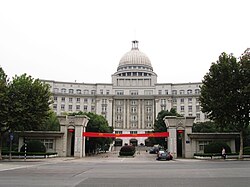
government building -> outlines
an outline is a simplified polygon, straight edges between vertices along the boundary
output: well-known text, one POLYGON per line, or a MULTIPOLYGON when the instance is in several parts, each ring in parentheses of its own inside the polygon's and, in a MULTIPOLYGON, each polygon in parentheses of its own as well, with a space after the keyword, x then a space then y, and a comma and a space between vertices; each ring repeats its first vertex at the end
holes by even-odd
MULTIPOLYGON (((132 46, 131 50, 124 54, 121 58, 118 64, 117 70, 112 76, 112 83, 91 83, 63 82, 52 80, 42 80, 50 85, 54 100, 53 109, 58 115, 80 111, 87 112, 92 112, 104 116, 107 120, 109 125, 113 127, 116 134, 141 134, 153 131, 154 122, 159 112, 163 110, 169 110, 174 107, 177 112, 185 117, 195 117, 195 122, 202 122, 207 121, 206 114, 202 113, 199 100, 201 82, 171 84, 173 83, 157 83, 157 75, 154 71, 150 60, 147 55, 140 51, 138 45, 138 41, 132 41, 132 46)), ((126 138, 117 139, 116 144, 122 145, 132 143, 137 145, 142 144, 146 144, 146 138, 141 137, 136 139, 126 138)))

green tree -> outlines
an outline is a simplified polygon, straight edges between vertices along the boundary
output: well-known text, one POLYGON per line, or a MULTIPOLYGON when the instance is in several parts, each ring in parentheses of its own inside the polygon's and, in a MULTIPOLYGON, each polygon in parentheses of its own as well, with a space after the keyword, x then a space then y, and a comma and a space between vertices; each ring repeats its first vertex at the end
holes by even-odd
MULTIPOLYGON (((246 73, 243 66, 233 55, 229 55, 223 52, 216 63, 212 63, 208 73, 204 77, 202 82, 200 100, 202 109, 202 113, 203 112, 208 114, 208 118, 212 120, 217 123, 220 127, 222 129, 228 128, 240 132, 241 138, 241 142, 239 158, 242 158, 243 148, 243 135, 249 124, 249 102, 250 96, 246 89, 249 84, 250 79, 245 77, 250 77, 246 73)), ((249 64, 249 57, 248 59, 247 59, 249 64)))
POLYGON ((219 132, 232 132, 233 130, 228 127, 226 127, 222 129, 219 125, 212 121, 205 121, 207 122, 194 123, 192 128, 192 132, 210 133, 219 132))
MULTIPOLYGON (((154 132, 166 132, 167 130, 166 124, 165 123, 163 119, 166 116, 176 116, 180 117, 181 115, 177 113, 175 109, 173 108, 171 108, 170 111, 166 110, 163 110, 159 112, 155 121, 154 126, 154 132)), ((167 146, 166 143, 165 138, 149 138, 153 145, 154 144, 158 144, 165 147, 167 146)))
POLYGON ((1 158, 1 152, 2 148, 3 134, 9 130, 9 127, 7 123, 8 119, 8 108, 9 100, 7 96, 8 88, 8 81, 7 76, 2 68, 0 66, 0 160, 1 158))
POLYGON ((8 122, 9 126, 13 129, 24 130, 39 130, 41 125, 45 123, 49 116, 50 107, 51 101, 51 94, 49 85, 42 82, 38 79, 34 79, 30 76, 24 74, 20 76, 15 76, 9 86, 8 97, 11 101, 9 108, 9 112, 10 118, 8 122))
POLYGON ((49 113, 48 117, 45 122, 45 123, 38 127, 38 130, 47 131, 59 131, 60 129, 60 124, 56 114, 54 111, 50 110, 49 113))

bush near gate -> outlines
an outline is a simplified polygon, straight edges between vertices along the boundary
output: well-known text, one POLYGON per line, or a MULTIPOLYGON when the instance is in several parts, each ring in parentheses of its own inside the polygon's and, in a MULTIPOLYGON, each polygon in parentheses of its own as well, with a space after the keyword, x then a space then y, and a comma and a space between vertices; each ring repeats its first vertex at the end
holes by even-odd
POLYGON ((133 156, 135 153, 135 147, 130 145, 126 145, 122 147, 121 148, 119 154, 121 156, 133 156))
POLYGON ((222 149, 223 148, 225 148, 226 154, 231 153, 231 149, 226 143, 222 142, 214 142, 210 143, 211 144, 205 146, 204 151, 204 153, 220 153, 221 155, 222 149))
MULTIPOLYGON (((37 152, 44 153, 46 152, 46 148, 42 142, 37 140, 31 140, 33 141, 29 141, 27 144, 26 152, 37 152)), ((20 152, 25 152, 25 143, 21 148, 20 152)))

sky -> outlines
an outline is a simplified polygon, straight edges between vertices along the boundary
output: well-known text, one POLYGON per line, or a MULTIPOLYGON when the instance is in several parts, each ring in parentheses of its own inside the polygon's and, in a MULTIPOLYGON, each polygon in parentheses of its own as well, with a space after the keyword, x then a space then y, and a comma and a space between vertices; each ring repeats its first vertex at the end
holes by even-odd
POLYGON ((8 76, 10 78, 16 75, 19 76, 25 73, 35 78, 59 81, 86 83, 112 83, 111 75, 116 72, 120 60, 125 53, 131 50, 131 40, 139 40, 139 50, 147 55, 151 61, 154 71, 158 76, 158 83, 175 83, 200 82, 208 71, 212 62, 216 62, 222 52, 231 53, 238 58, 250 45, 250 0, 244 0, 78 0, 7 0, 1 0, 0 5, 0 65, 8 76))

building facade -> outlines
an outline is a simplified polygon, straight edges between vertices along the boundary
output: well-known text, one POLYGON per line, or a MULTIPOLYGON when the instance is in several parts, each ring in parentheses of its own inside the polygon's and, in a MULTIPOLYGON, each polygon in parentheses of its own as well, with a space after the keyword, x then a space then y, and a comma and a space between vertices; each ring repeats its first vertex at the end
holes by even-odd
MULTIPOLYGON (((199 99, 201 82, 191 83, 180 83, 176 84, 168 83, 157 83, 157 74, 153 71, 153 67, 149 58, 138 49, 138 41, 132 41, 132 49, 123 56, 119 62, 117 70, 112 76, 112 83, 100 83, 92 84, 86 83, 66 82, 43 80, 50 85, 54 101, 53 106, 53 110, 59 115, 66 113, 76 112, 80 111, 87 112, 91 112, 102 115, 107 119, 109 125, 113 127, 115 133, 133 134, 146 133, 152 131, 154 122, 159 112, 163 110, 169 110, 174 107, 178 113, 184 116, 195 116, 195 122, 203 122, 207 120, 206 116, 201 110, 199 99)), ((146 138, 139 138, 135 139, 127 138, 118 139, 116 143, 122 145, 126 143, 145 144, 146 138)))

